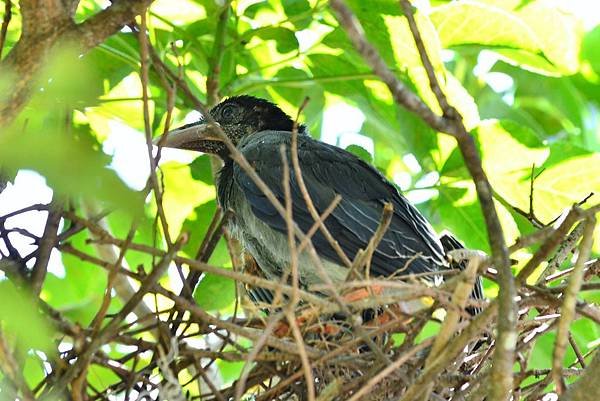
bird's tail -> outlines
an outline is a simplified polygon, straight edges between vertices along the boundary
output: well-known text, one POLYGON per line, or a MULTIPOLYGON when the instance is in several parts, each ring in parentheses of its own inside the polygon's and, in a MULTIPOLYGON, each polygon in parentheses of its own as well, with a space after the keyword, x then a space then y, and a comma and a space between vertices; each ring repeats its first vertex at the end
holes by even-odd
MULTIPOLYGON (((449 233, 445 233, 440 237, 440 241, 446 254, 451 250, 465 249, 465 247, 459 240, 449 233)), ((482 283, 481 277, 477 276, 471 296, 472 299, 477 300, 483 300, 484 298, 482 283)), ((468 262, 466 260, 457 263, 455 262, 451 263, 451 268, 455 269, 464 270, 466 267, 468 262)), ((479 314, 483 309, 480 307, 469 307, 465 310, 472 316, 479 314)))

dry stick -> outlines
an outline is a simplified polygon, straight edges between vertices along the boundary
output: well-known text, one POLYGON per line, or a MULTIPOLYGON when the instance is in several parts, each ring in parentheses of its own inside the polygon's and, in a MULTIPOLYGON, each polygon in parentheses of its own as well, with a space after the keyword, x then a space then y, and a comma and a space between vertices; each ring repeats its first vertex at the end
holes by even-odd
MULTIPOLYGON (((230 270, 200 262, 196 260, 178 256, 174 257, 174 262, 186 264, 195 270, 228 278, 255 286, 263 287, 274 291, 280 289, 283 294, 292 295, 292 287, 278 283, 252 275, 230 270)), ((110 271, 112 264, 80 251, 67 244, 58 247, 61 251, 70 253, 82 259, 98 265, 110 271)), ((338 310, 333 303, 321 297, 306 291, 299 290, 300 297, 305 301, 316 305, 327 310, 338 310)), ((160 250, 144 245, 132 243, 130 249, 142 252, 147 252, 151 254, 160 256, 165 255, 165 251, 160 250)), ((142 280, 143 278, 127 269, 121 268, 119 271, 121 274, 137 280, 142 280)), ((112 238, 112 239, 105 238, 101 241, 120 246, 125 241, 112 238)))
MULTIPOLYGON (((223 232, 223 225, 227 217, 222 215, 220 209, 217 210, 208 228, 203 241, 196 254, 195 260, 206 263, 214 251, 223 232)), ((185 296, 191 299, 193 294, 193 290, 195 287, 202 274, 202 270, 191 270, 183 283, 183 286, 180 292, 179 296, 185 296)), ((170 315, 168 320, 172 322, 171 333, 175 334, 181 323, 183 313, 178 313, 173 311, 170 315)), ((175 258, 176 263, 181 263, 175 258)))
POLYGON ((340 203, 342 199, 341 195, 337 194, 329 205, 318 218, 310 229, 307 231, 306 236, 301 242, 298 247, 298 252, 302 252, 306 248, 307 244, 311 239, 320 227, 324 225, 324 222, 340 203))
POLYGON ((574 366, 578 362, 582 368, 585 368, 587 364, 586 363, 580 349, 575 340, 570 332, 569 333, 568 337, 569 343, 575 354, 577 359, 577 362, 570 366, 574 366))
POLYGON ((425 349, 433 343, 433 338, 430 337, 401 355, 394 361, 379 372, 374 376, 358 391, 347 401, 357 401, 364 395, 368 394, 376 384, 391 374, 411 358, 419 352, 425 349))
POLYGON ((77 361, 68 368, 42 398, 42 400, 51 400, 57 397, 70 382, 76 377, 83 367, 87 366, 87 361, 93 356, 96 351, 118 332, 119 326, 126 316, 134 310, 142 300, 145 294, 154 288, 156 283, 168 268, 176 253, 181 247, 185 241, 185 237, 181 237, 177 241, 152 271, 144 280, 141 284, 139 290, 129 299, 118 313, 114 315, 110 322, 101 330, 96 335, 79 355, 77 361))
POLYGON ((518 274, 516 278, 517 282, 522 285, 541 263, 547 259, 550 254, 563 240, 572 226, 580 217, 582 213, 581 209, 577 206, 573 206, 563 221, 544 242, 518 274))
MULTIPOLYGON (((227 330, 254 341, 258 341, 261 336, 258 331, 242 327, 230 322, 221 320, 205 312, 194 303, 167 290, 161 287, 156 287, 158 293, 171 299, 177 307, 188 311, 191 315, 204 324, 214 325, 219 328, 227 330)), ((297 347, 293 343, 272 337, 267 337, 266 344, 271 347, 276 348, 288 353, 294 354, 298 354, 297 347)), ((312 347, 307 347, 307 354, 312 358, 317 358, 322 356, 322 352, 312 347)))
MULTIPOLYGON (((483 255, 475 254, 469 258, 467 266, 458 277, 459 282, 456 285, 452 298, 452 304, 453 308, 448 309, 442 325, 436 337, 425 363, 426 367, 430 365, 447 344, 455 333, 460 320, 461 315, 464 309, 473 287, 480 264, 483 262, 483 255)), ((433 389, 434 383, 430 383, 424 390, 422 395, 421 400, 427 401, 433 389)))
POLYGON ((584 221, 583 238, 579 247, 579 254, 569 281, 566 291, 563 293, 564 299, 561 309, 561 315, 559 320, 555 345, 553 354, 552 369, 552 376, 556 386, 556 390, 559 396, 565 392, 565 384, 561 375, 564 356, 566 349, 566 345, 568 341, 570 325, 575 316, 575 309, 578 293, 583 280, 583 269, 584 263, 588 260, 593 242, 593 232, 596 221, 594 217, 590 217, 584 221))
MULTIPOLYGON (((289 323, 294 338, 298 346, 299 353, 301 360, 306 383, 308 399, 310 401, 314 401, 315 397, 314 378, 309 359, 307 355, 304 341, 294 314, 294 311, 299 300, 298 293, 299 287, 298 256, 293 228, 294 224, 292 209, 292 203, 290 183, 290 171, 287 159, 285 145, 281 145, 280 150, 283 168, 283 183, 285 199, 285 205, 286 213, 285 218, 287 230, 287 237, 290 254, 292 285, 293 290, 291 301, 285 309, 285 315, 289 323)), ((292 136, 297 135, 297 128, 295 135, 293 130, 292 136)), ((301 177, 301 173, 296 175, 301 177)), ((299 170, 299 163, 298 167, 297 174, 299 170)))
POLYGON ((571 232, 563 242, 560 245, 555 255, 548 263, 537 279, 536 284, 541 285, 548 276, 554 273, 567 258, 577 244, 583 233, 584 223, 579 223, 571 232))
POLYGON ((494 300, 487 308, 474 318, 466 328, 459 335, 449 342, 447 346, 417 378, 410 386, 401 397, 398 401, 407 401, 416 399, 422 392, 430 381, 446 368, 451 361, 462 352, 464 348, 473 338, 486 329, 490 322, 498 314, 498 300, 494 300))
MULTIPOLYGON (((100 307, 90 324, 91 329, 91 337, 95 336, 98 332, 106 315, 112 299, 112 292, 114 285, 118 278, 118 270, 121 265, 127 249, 133 238, 137 224, 133 223, 126 238, 124 246, 122 247, 117 259, 108 273, 107 284, 104 296, 100 307)), ((80 400, 83 398, 82 394, 84 394, 86 381, 88 370, 88 366, 83 366, 77 378, 76 377, 72 382, 71 396, 76 400, 80 400)))
MULTIPOLYGON (((197 271, 213 274, 256 286, 265 287, 266 289, 275 290, 282 287, 282 292, 291 295, 291 287, 252 275, 221 268, 207 264, 204 262, 180 256, 175 256, 173 260, 177 263, 187 264, 191 268, 197 271)), ((125 241, 114 237, 101 227, 77 216, 70 212, 66 212, 66 216, 71 220, 85 225, 98 239, 90 242, 108 243, 120 247, 124 246, 125 241)), ((333 304, 322 297, 317 296, 309 292, 298 290, 303 300, 321 307, 327 307, 332 308, 333 304)), ((130 243, 129 248, 133 250, 146 253, 157 256, 164 256, 167 252, 147 245, 135 243, 130 243)), ((94 258, 67 245, 61 245, 60 249, 72 253, 81 258, 87 258, 87 260, 97 260, 94 263, 106 268, 110 268, 110 264, 94 258)), ((138 280, 140 279, 136 274, 126 269, 121 269, 121 273, 138 280)))
POLYGON ((315 401, 315 390, 314 386, 315 382, 310 362, 306 350, 306 344, 305 344, 297 322, 291 308, 286 308, 286 317, 290 325, 291 330, 296 343, 298 346, 298 351, 303 369, 302 368, 306 383, 308 399, 310 401, 315 401))
MULTIPOLYGON (((341 248, 338 242, 333 237, 324 223, 324 218, 322 221, 319 217, 319 214, 306 187, 300 165, 298 153, 298 136, 297 123, 295 123, 292 131, 291 144, 291 159, 296 179, 301 193, 311 216, 315 222, 319 224, 318 227, 327 240, 331 245, 340 259, 346 267, 351 268, 352 262, 341 248)), ((339 194, 335 196, 340 196, 339 194)))
POLYGON ((245 359, 245 364, 235 386, 235 396, 234 400, 240 400, 243 396, 248 378, 251 371, 250 368, 252 362, 256 360, 260 352, 273 332, 280 319, 283 315, 281 312, 273 315, 265 327, 263 334, 260 337, 255 343, 251 351, 245 359))
MULTIPOLYGON (((207 384, 214 395, 219 401, 227 401, 221 392, 210 379, 201 364, 199 359, 194 359, 194 366, 205 383, 207 384)), ((184 387, 186 386, 182 386, 182 388, 184 387)))
POLYGON ((537 231, 536 231, 529 235, 520 237, 516 240, 514 244, 509 247, 509 252, 513 253, 523 248, 528 247, 537 243, 545 240, 554 233, 555 229, 551 226, 547 226, 537 231))
POLYGON ((370 268, 372 257, 379 244, 387 231, 391 222, 393 215, 393 207, 392 203, 386 202, 384 206, 379 224, 375 232, 371 238, 364 252, 358 252, 346 276, 346 282, 357 277, 357 271, 363 266, 365 266, 365 276, 368 280, 370 276, 370 268))
MULTIPOLYGON (((289 194, 289 168, 284 168, 284 188, 286 188, 286 213, 285 220, 288 227, 287 233, 288 237, 288 245, 290 249, 292 277, 291 300, 290 308, 292 311, 299 299, 298 277, 297 268, 297 253, 293 233, 293 224, 291 198, 289 194)), ((239 400, 243 395, 248 378, 251 372, 250 367, 252 363, 265 344, 266 340, 273 332, 282 317, 287 317, 288 313, 280 312, 271 316, 261 337, 255 342, 254 346, 247 359, 241 374, 235 385, 235 401, 239 400)), ((283 283, 287 280, 284 274, 276 290, 272 304, 276 304, 280 298, 282 293, 283 283)), ((283 162, 286 167, 284 149, 280 149, 283 162)), ((289 322, 290 326, 295 323, 295 319, 289 322)), ((306 356, 305 349, 302 349, 302 354, 306 356)), ((311 382, 307 379, 307 383, 311 382)))
POLYGON ((400 2, 404 15, 406 18, 422 63, 428 78, 430 88, 434 94, 439 105, 443 113, 445 118, 451 121, 455 120, 459 121, 463 118, 454 107, 448 103, 445 93, 443 92, 436 76, 435 71, 426 49, 416 22, 410 2, 406 0, 401 0, 400 2))
MULTIPOLYGON (((96 222, 92 221, 98 216, 103 216, 96 211, 96 206, 91 202, 84 202, 83 207, 86 214, 93 217, 87 219, 83 219, 74 215, 74 213, 67 211, 64 212, 63 216, 68 219, 75 222, 75 229, 83 228, 98 227, 98 231, 90 230, 92 237, 101 236, 100 232, 110 236, 108 224, 102 217, 96 222)), ((111 267, 118 258, 118 253, 114 246, 95 244, 94 248, 99 258, 105 262, 105 266, 99 265, 110 271, 111 267)), ((124 301, 130 298, 136 291, 131 284, 126 278, 118 275, 114 284, 114 288, 118 297, 124 301)), ((134 312, 138 317, 152 314, 151 309, 145 303, 141 303, 135 308, 134 312)), ((122 248, 125 242, 123 241, 118 246, 122 248)), ((60 251, 63 245, 59 246, 60 251)), ((131 273, 128 269, 126 272, 131 273)))
POLYGON ((34 204, 17 210, 6 214, 1 216, 0 217, 0 222, 3 222, 9 218, 31 211, 41 211, 48 210, 50 206, 50 204, 46 204, 38 203, 39 204, 34 204))
POLYGON ((100 328, 110 305, 112 298, 112 291, 124 257, 133 239, 137 227, 137 223, 133 223, 121 248, 117 259, 108 273, 107 283, 104 296, 100 308, 94 317, 90 325, 93 334, 96 334, 100 328))
POLYGON ((597 401, 598 397, 598 382, 600 379, 600 352, 596 350, 596 354, 587 368, 583 372, 580 379, 569 387, 566 391, 560 398, 561 401, 597 401))

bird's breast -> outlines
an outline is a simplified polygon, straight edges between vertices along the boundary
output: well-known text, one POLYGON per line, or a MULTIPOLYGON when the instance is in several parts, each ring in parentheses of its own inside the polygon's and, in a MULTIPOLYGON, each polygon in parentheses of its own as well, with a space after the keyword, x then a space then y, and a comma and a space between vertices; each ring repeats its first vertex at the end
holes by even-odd
MULTIPOLYGON (((284 273, 289 271, 291 265, 290 248, 287 236, 273 229, 256 217, 249 204, 245 199, 241 190, 234 185, 228 199, 228 205, 234 214, 227 224, 228 229, 233 236, 240 241, 244 250, 254 257, 259 267, 269 279, 278 280, 284 273)), ((320 269, 307 251, 303 251, 297 256, 298 268, 301 285, 307 287, 311 285, 324 283, 320 269)), ((346 268, 330 261, 320 259, 321 266, 334 283, 339 283, 345 280, 347 272, 346 268)))

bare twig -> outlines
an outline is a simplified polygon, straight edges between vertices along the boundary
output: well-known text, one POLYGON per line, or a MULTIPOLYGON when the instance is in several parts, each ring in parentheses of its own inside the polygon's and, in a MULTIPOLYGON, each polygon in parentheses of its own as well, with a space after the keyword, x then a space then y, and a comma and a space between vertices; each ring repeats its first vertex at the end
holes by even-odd
POLYGON ((67 384, 70 383, 87 364, 89 360, 99 348, 119 330, 119 326, 126 316, 136 308, 146 293, 152 289, 158 280, 164 273, 170 264, 176 253, 184 243, 185 238, 180 238, 141 284, 139 290, 129 299, 118 313, 112 317, 111 321, 95 336, 82 352, 79 353, 77 361, 73 364, 64 372, 53 386, 49 388, 42 400, 49 400, 54 399, 57 395, 62 393, 67 384))
POLYGON ((212 106, 218 103, 220 97, 219 92, 219 77, 221 70, 221 62, 223 54, 225 40, 231 0, 226 0, 223 5, 219 17, 216 28, 211 56, 209 60, 209 66, 206 85, 207 91, 207 103, 212 106))
POLYGON ((524 283, 527 279, 535 270, 550 254, 559 244, 565 237, 572 226, 581 216, 581 210, 575 205, 569 212, 561 223, 544 242, 518 274, 516 278, 517 282, 524 283))
POLYGON ((38 247, 38 252, 36 258, 36 262, 32 270, 31 277, 31 286, 33 294, 37 296, 40 294, 46 274, 50 255, 57 242, 58 229, 62 214, 63 203, 55 199, 51 204, 49 208, 47 220, 42 239, 38 247))
POLYGON ((567 258, 572 251, 583 234, 584 223, 579 223, 567 237, 564 241, 562 241, 555 255, 548 263, 537 279, 537 284, 543 283, 549 275, 552 275, 561 265, 567 258))
POLYGON ((570 325, 575 315, 575 307, 578 293, 582 283, 584 263, 588 260, 593 242, 593 231, 595 228, 595 218, 591 217, 584 221, 583 238, 579 248, 579 255, 573 271, 570 277, 568 286, 564 294, 564 298, 559 321, 556 340, 553 354, 552 371, 552 377, 556 386, 556 390, 559 395, 563 394, 565 390, 565 384, 561 375, 564 356, 569 335, 570 325))

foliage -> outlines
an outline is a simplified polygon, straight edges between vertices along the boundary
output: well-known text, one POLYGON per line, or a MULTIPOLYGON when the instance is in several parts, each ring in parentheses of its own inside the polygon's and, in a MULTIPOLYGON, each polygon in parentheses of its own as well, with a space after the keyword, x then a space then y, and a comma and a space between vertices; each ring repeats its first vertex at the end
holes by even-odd
MULTIPOLYGON (((148 34, 153 52, 203 102, 207 102, 207 76, 218 80, 218 97, 248 94, 271 99, 294 117, 306 96, 310 99, 300 116, 314 138, 327 137, 374 164, 414 202, 439 232, 446 229, 456 234, 468 247, 489 251, 485 226, 473 184, 454 139, 434 132, 418 117, 401 108, 356 51, 325 0, 216 1, 210 0, 156 1, 148 8, 148 34), (327 113, 342 102, 365 116, 357 137, 338 130, 345 116, 327 113), (225 6, 231 8, 224 25, 219 27, 219 17, 225 6), (224 40, 222 50, 214 44, 224 40)), ((418 10, 417 21, 442 89, 463 117, 467 127, 476 138, 486 173, 495 191, 494 197, 508 245, 559 217, 564 210, 579 201, 591 206, 600 203, 600 26, 585 30, 579 18, 544 0, 523 1, 463 0, 454 2, 432 1, 430 10, 418 10)), ((105 226, 115 238, 125 239, 133 226, 133 244, 166 249, 166 239, 190 233, 181 253, 192 259, 207 235, 216 206, 212 177, 215 169, 207 155, 167 154, 159 173, 169 233, 163 232, 156 220, 157 202, 143 187, 128 180, 128 171, 145 177, 149 164, 143 137, 144 123, 138 33, 125 28, 82 56, 69 47, 53 51, 29 105, 0 136, 0 158, 4 175, 12 179, 21 169, 36 170, 76 216, 94 216, 93 210, 110 210, 105 226), (111 155, 107 143, 127 148, 129 135, 138 146, 123 150, 144 155, 132 157, 145 165, 117 162, 117 153, 111 155)), ((439 110, 410 31, 397 1, 384 0, 373 2, 347 1, 358 17, 368 38, 396 74, 434 110, 439 110)), ((106 290, 105 272, 65 250, 60 252, 64 275, 48 272, 40 297, 69 321, 70 327, 88 328, 99 309, 106 290)), ((27 383, 36 383, 44 373, 39 369, 51 356, 52 343, 62 343, 61 352, 71 346, 50 330, 54 319, 42 316, 7 280, 1 280, 0 299, 0 332, 12 337, 18 331, 30 331, 20 346, 29 349, 24 375, 27 383), (13 312, 17 302, 23 305, 17 317, 13 312)), ((205 310, 224 316, 232 316, 237 292, 232 278, 205 273, 194 292, 194 300, 205 310)), ((160 74, 151 69, 148 85, 151 134, 158 137, 167 127, 169 93, 160 74)), ((528 357, 532 370, 550 367, 555 333, 541 334, 528 357)), ((570 333, 585 356, 597 345, 598 327, 587 321, 574 324, 570 333)), ((194 117, 194 102, 176 86, 170 127, 180 126, 194 117)), ((89 384, 101 394, 121 380, 109 367, 97 363, 89 384)), ((125 253, 124 264, 136 273, 149 271, 158 258, 133 248, 125 253)), ((71 246, 93 257, 106 258, 89 233, 83 232, 69 239, 71 246)), ((239 377, 243 364, 222 360, 212 368, 222 384, 239 377)), ((19 8, 13 7, 13 18, 8 27, 3 54, 8 54, 18 41, 21 28, 19 8)), ((208 263, 228 269, 232 266, 225 240, 221 238, 208 263)), ((79 22, 100 11, 103 1, 82 0, 75 17, 79 22)), ((103 351, 113 359, 132 365, 127 347, 114 344, 103 351)), ((512 255, 517 273, 537 248, 533 245, 512 255)), ((175 266, 161 282, 168 290, 182 286, 175 266)), ((112 296, 108 315, 120 310, 124 300, 112 296)), ((495 282, 485 281, 486 294, 493 298, 498 291, 495 282)), ((581 293, 588 302, 600 302, 597 292, 581 293)), ((64 215, 63 232, 79 223, 64 215)), ((593 253, 600 253, 600 230, 596 229, 593 253)), ((143 355, 136 363, 139 370, 153 362, 143 355)), ((568 352, 564 367, 571 367, 577 357, 568 352)), ((0 76, 0 88, 10 87, 10 77, 0 76)), ((199 390, 195 384, 185 388, 195 397, 199 390)), ((171 302, 161 299, 158 309, 172 307, 171 302)), ((12 219, 1 219, 3 232, 12 219)), ((569 257, 559 268, 572 267, 569 257)), ((5 258, 9 254, 6 243, 1 249, 5 258)), ((18 208, 31 204, 26 198, 18 208)))

